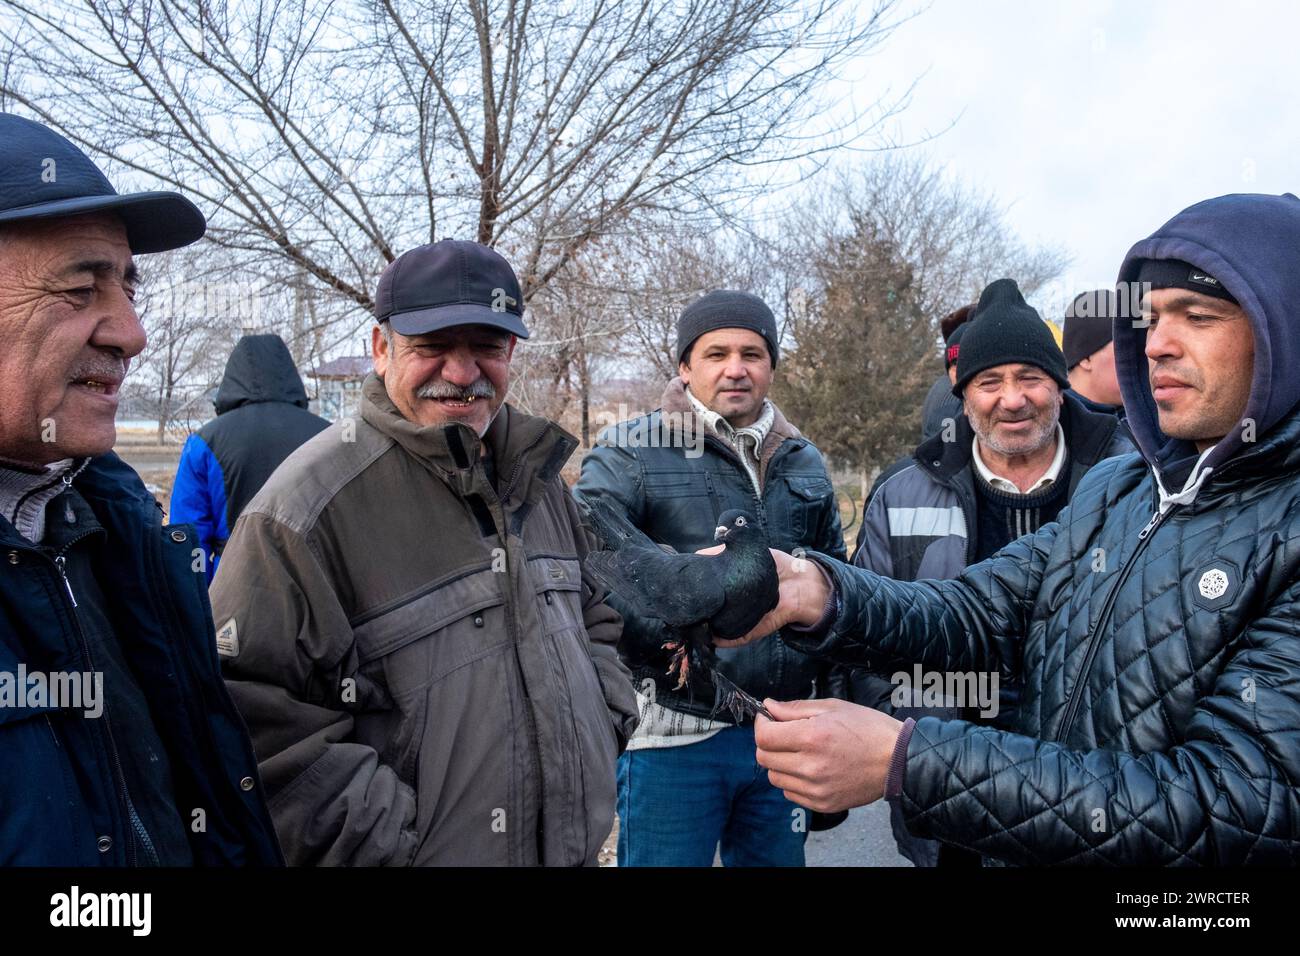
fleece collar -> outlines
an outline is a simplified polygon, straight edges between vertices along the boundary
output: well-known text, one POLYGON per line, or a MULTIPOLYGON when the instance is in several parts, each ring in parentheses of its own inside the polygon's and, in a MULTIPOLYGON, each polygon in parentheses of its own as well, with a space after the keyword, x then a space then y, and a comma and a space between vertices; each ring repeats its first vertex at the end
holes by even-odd
MULTIPOLYGON (((787 420, 778 407, 769 401, 772 413, 772 422, 763 441, 759 454, 759 485, 763 486, 767 468, 780 446, 786 441, 803 440, 801 432, 787 420)), ((695 412, 684 382, 680 377, 674 377, 665 388, 660 401, 661 410, 672 415, 682 422, 683 429, 687 434, 696 430, 695 412)), ((705 434, 709 431, 706 425, 705 434)), ((722 442, 715 437, 714 441, 722 442)))

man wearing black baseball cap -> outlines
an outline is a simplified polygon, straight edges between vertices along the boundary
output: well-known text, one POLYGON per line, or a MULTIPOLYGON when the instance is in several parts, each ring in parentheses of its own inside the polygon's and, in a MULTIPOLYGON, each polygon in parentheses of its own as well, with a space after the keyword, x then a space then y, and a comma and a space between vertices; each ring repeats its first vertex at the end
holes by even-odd
POLYGON ((621 623, 581 567, 589 545, 577 509, 559 473, 578 443, 556 424, 505 405, 514 342, 527 336, 520 285, 505 258, 478 243, 446 240, 411 250, 390 264, 378 282, 373 374, 364 381, 359 418, 337 423, 295 451, 244 511, 227 545, 211 591, 219 646, 231 691, 253 734, 286 855, 291 863, 333 865, 592 865, 613 823, 615 760, 638 721, 633 686, 615 651, 621 623))
POLYGON ((509 362, 517 339, 530 336, 523 322, 523 295, 511 265, 496 251, 474 242, 445 240, 410 251, 393 262, 381 275, 375 299, 376 326, 373 339, 376 373, 382 378, 390 398, 406 419, 425 425, 464 421, 482 437, 505 398, 509 362))
POLYGON ((272 864, 282 860, 258 785, 253 752, 212 660, 213 625, 193 567, 194 534, 187 526, 161 527, 157 505, 135 472, 112 453, 118 393, 130 361, 146 344, 133 301, 138 277, 132 256, 191 244, 203 235, 206 220, 194 205, 176 193, 118 194, 87 156, 55 131, 15 115, 0 116, 0 523, 0 552, 6 555, 0 591, 0 679, 10 684, 21 669, 51 689, 81 687, 80 704, 58 698, 5 707, 0 732, 0 863, 50 866, 272 864), (200 810, 206 825, 191 826, 200 810))

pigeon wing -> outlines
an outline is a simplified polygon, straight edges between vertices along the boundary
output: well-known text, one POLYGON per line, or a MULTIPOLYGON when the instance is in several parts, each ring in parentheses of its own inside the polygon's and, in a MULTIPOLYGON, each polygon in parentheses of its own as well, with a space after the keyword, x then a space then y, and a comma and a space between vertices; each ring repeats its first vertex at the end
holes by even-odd
POLYGON ((725 592, 709 558, 695 555, 666 554, 652 545, 650 550, 629 545, 617 551, 603 551, 588 553, 586 566, 590 573, 608 589, 615 592, 640 615, 661 620, 670 627, 686 627, 707 620, 721 608, 725 600, 725 592))
POLYGON ((632 523, 620 509, 610 505, 602 495, 584 497, 580 503, 588 518, 591 526, 601 540, 602 547, 610 551, 619 551, 627 545, 638 549, 660 551, 667 550, 673 553, 667 546, 657 544, 632 523))

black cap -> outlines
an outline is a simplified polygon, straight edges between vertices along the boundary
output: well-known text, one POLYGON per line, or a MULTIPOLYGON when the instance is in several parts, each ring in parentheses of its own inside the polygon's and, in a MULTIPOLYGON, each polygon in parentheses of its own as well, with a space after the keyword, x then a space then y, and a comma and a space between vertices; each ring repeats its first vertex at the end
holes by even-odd
POLYGON ((405 253, 389 264, 380 277, 375 298, 375 317, 378 322, 390 321, 392 329, 403 335, 416 336, 456 326, 474 324, 499 328, 521 338, 528 338, 529 332, 523 322, 523 297, 519 283, 509 263, 496 251, 477 242, 446 239, 417 247, 405 253))
POLYGON ((1217 278, 1183 260, 1171 259, 1149 259, 1142 262, 1137 279, 1139 283, 1152 289, 1181 288, 1228 301, 1236 304, 1237 300, 1231 295, 1217 278))
POLYGON ((1064 357, 1047 325, 1036 310, 1027 304, 1014 280, 1003 277, 985 288, 967 324, 957 361, 957 378, 952 394, 961 397, 965 387, 974 376, 987 369, 1007 364, 1028 364, 1042 369, 1064 389, 1070 387, 1064 357))
POLYGON ((778 336, 775 318, 771 310, 762 299, 749 293, 729 290, 716 290, 703 295, 685 308, 677 321, 677 357, 679 364, 694 342, 707 332, 725 328, 745 329, 759 334, 767 344, 772 366, 776 364, 779 353, 777 341, 778 336))
POLYGON ((947 340, 945 350, 945 369, 949 369, 957 362, 960 350, 960 344, 970 323, 964 322, 955 328, 947 340))
POLYGON ((1080 362, 1106 347, 1113 340, 1113 322, 1117 313, 1117 295, 1114 289, 1101 289, 1078 294, 1067 308, 1063 324, 1062 347, 1067 369, 1072 369, 1080 362))
POLYGON ((106 212, 115 213, 123 222, 131 252, 144 254, 182 247, 200 239, 206 230, 206 219, 195 205, 177 192, 148 192, 119 195, 96 165, 69 140, 46 126, 12 114, 0 113, 0 225, 106 212))

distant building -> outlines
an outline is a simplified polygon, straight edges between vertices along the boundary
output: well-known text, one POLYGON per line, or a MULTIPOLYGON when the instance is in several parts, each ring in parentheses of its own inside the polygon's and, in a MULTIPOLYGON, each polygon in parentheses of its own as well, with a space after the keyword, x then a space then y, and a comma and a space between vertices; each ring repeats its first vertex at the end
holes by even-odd
POLYGON ((315 409, 316 413, 333 422, 357 414, 359 408, 362 382, 366 375, 374 369, 371 356, 346 356, 329 361, 307 374, 317 382, 315 409))

